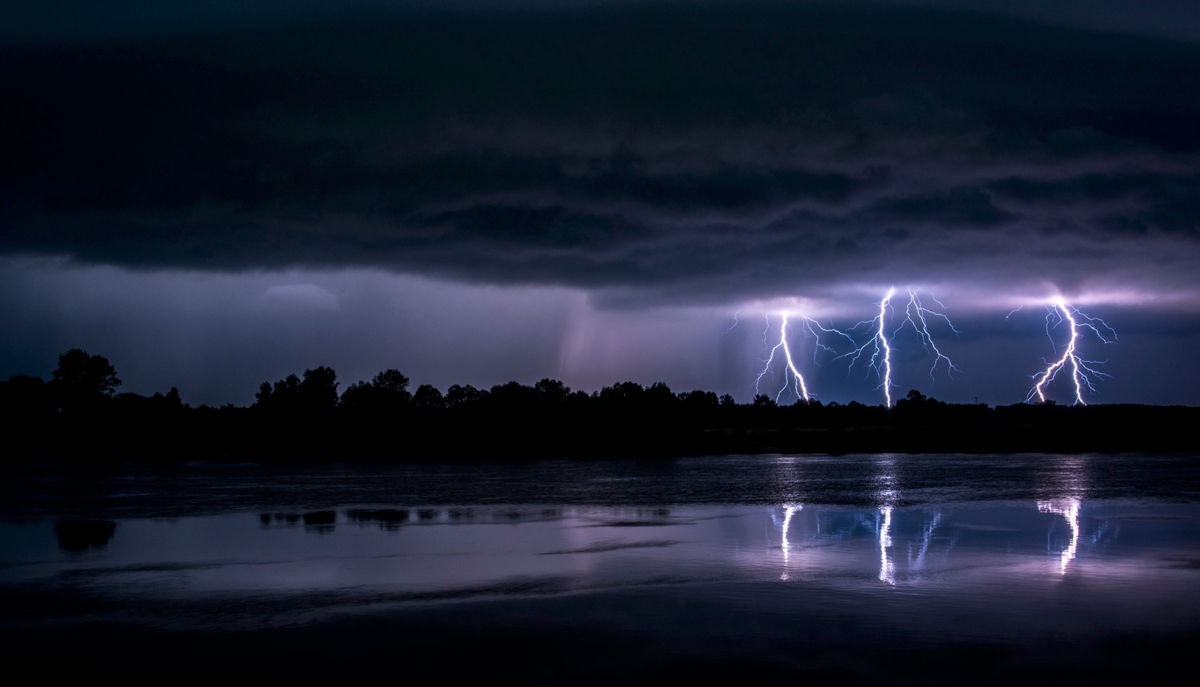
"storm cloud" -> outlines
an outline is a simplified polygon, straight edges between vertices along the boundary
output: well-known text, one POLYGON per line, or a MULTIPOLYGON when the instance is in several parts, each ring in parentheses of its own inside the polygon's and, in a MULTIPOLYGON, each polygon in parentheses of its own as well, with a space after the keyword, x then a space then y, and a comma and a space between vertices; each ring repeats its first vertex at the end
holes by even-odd
POLYGON ((1052 282, 1066 288, 1191 289, 1200 219, 1200 45, 1146 36, 1125 36, 931 8, 801 3, 637 4, 566 9, 393 14, 375 18, 189 34, 10 45, 2 50, 5 155, 0 167, 5 253, 67 254, 78 260, 132 267, 213 270, 369 267, 486 283, 557 285, 587 289, 600 304, 713 303, 823 292, 842 282, 972 281, 1017 289, 1052 282), (1153 273, 1128 268, 1131 257, 1158 264, 1153 273))

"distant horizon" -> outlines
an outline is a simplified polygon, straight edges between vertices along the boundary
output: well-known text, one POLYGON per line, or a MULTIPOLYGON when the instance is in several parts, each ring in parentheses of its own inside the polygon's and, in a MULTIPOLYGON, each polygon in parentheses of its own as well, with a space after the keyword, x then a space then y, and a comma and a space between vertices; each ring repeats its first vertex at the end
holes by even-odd
MULTIPOLYGON (((745 401, 704 388, 673 388, 661 381, 647 383, 624 379, 592 390, 573 388, 558 378, 546 377, 529 384, 514 380, 478 387, 468 383, 452 383, 442 387, 429 384, 414 384, 405 376, 406 391, 410 396, 422 387, 430 387, 443 395, 456 387, 487 394, 514 384, 527 390, 548 382, 561 384, 568 393, 582 393, 593 398, 622 385, 631 384, 647 390, 653 387, 664 387, 674 395, 682 398, 691 393, 710 393, 722 403, 730 402, 742 405, 753 405, 768 399, 771 404, 785 407, 805 403, 834 406, 888 407, 881 401, 876 403, 854 399, 846 402, 825 401, 815 396, 807 400, 793 396, 779 400, 779 395, 766 393, 756 395, 745 401)), ((123 394, 145 398, 160 397, 169 392, 178 394, 183 406, 201 408, 216 408, 228 406, 246 408, 255 405, 255 401, 240 405, 232 401, 221 403, 201 403, 193 405, 182 398, 182 393, 175 385, 149 392, 136 392, 123 389, 124 383, 118 382, 111 394, 114 398, 123 394)), ((976 400, 968 402, 945 401, 933 395, 923 394, 916 388, 903 390, 897 387, 892 391, 893 404, 915 393, 919 398, 954 405, 981 405, 991 408, 1021 405, 1043 405, 1039 400, 1023 400, 1011 403, 992 404, 976 400)), ((1160 407, 1197 407, 1196 405, 1113 402, 1107 403, 1061 403, 1049 397, 1044 404, 1065 406, 1118 405, 1160 407)), ((336 375, 336 369, 328 366, 317 366, 303 371, 298 370, 277 380, 263 380, 255 388, 279 385, 294 377, 298 379, 305 373, 326 368, 336 375)), ((349 381, 337 377, 335 386, 339 399, 350 386, 370 384, 370 378, 349 381)), ((21 374, 8 376, 7 381, 13 381, 23 377, 40 379, 44 384, 52 382, 52 375, 21 374)), ((101 354, 79 349, 90 355, 108 359, 101 354)), ((378 372, 404 373, 392 368, 378 372)))

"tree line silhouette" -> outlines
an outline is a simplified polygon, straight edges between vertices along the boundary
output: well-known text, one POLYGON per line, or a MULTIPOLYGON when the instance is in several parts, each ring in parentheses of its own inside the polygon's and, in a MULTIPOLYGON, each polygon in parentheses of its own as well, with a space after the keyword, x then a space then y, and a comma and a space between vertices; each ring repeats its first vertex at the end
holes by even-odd
POLYGON ((7 422, 8 460, 232 459, 277 460, 500 459, 542 457, 724 454, 760 452, 833 453, 860 452, 1059 452, 1192 451, 1200 444, 1190 430, 1200 418, 1200 408, 1126 405, 1097 406, 948 404, 912 390, 892 407, 813 402, 782 406, 763 394, 744 404, 702 389, 675 394, 666 384, 618 383, 591 393, 572 390, 559 380, 544 379, 531 386, 511 382, 486 389, 454 384, 443 393, 427 383, 410 392, 410 378, 392 368, 341 390, 335 370, 322 366, 260 386, 252 406, 193 407, 183 403, 177 388, 150 396, 116 392, 122 382, 108 359, 76 348, 62 354, 49 380, 20 374, 0 383, 0 402, 7 422))

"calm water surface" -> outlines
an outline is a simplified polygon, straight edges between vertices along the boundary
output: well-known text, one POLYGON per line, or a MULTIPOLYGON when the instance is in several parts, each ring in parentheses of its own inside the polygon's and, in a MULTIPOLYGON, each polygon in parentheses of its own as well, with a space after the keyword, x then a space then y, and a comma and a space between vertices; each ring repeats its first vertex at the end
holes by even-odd
POLYGON ((317 645, 370 662, 377 642, 453 672, 480 669, 448 658, 468 649, 499 671, 519 670, 526 680, 552 680, 586 667, 585 675, 663 675, 687 669, 832 677, 840 681, 960 682, 967 668, 999 680, 1117 682, 1177 668, 1200 634, 1200 510, 1195 459, 1185 456, 873 456, 694 458, 665 464, 628 462, 540 463, 517 466, 281 467, 191 465, 154 469, 129 466, 89 473, 43 465, 6 479, 0 546, 0 624, 6 643, 39 652, 67 641, 142 643, 183 661, 197 646, 232 657, 253 637, 263 655, 317 645))

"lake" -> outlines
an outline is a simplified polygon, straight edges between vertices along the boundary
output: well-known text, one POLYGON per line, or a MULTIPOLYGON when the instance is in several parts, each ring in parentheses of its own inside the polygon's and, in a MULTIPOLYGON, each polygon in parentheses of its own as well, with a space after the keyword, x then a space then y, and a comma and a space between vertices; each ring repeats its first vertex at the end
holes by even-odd
POLYGON ((526 682, 609 682, 619 680, 806 678, 843 683, 1084 682, 1121 684, 1185 668, 1200 633, 1200 460, 1190 455, 1057 455, 704 456, 670 461, 559 461, 385 465, 133 464, 86 468, 51 464, 16 466, 0 485, 0 632, 9 651, 83 673, 119 658, 123 670, 153 675, 164 669, 333 678, 354 671, 432 672, 440 679, 516 678, 526 682))

